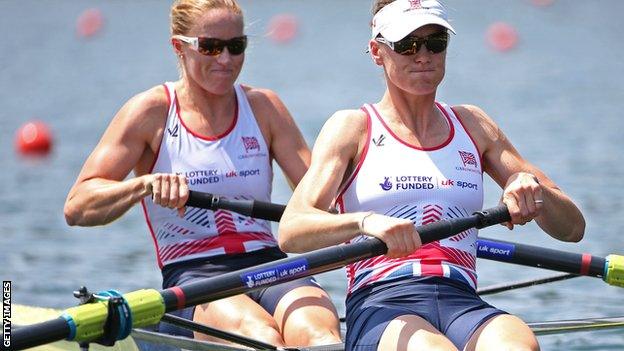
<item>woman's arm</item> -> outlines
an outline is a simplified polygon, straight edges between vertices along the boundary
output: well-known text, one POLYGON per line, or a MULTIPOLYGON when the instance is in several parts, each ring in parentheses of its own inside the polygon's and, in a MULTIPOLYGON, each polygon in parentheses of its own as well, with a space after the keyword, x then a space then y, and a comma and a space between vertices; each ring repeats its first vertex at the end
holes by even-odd
POLYGON ((503 192, 501 201, 508 206, 512 219, 508 226, 512 230, 514 224, 524 224, 534 218, 543 230, 554 238, 565 241, 579 241, 583 238, 585 227, 585 222, 582 214, 574 203, 546 174, 523 158, 493 120, 477 107, 465 105, 455 108, 475 138, 483 158, 484 170, 503 188, 503 192))
POLYGON ((279 226, 279 242, 282 249, 288 252, 302 252, 343 243, 361 234, 366 234, 380 238, 388 245, 388 257, 398 257, 410 254, 420 246, 420 239, 411 221, 364 212, 341 214, 331 214, 326 211, 331 205, 337 194, 349 165, 354 162, 366 134, 366 115, 361 111, 340 111, 330 118, 320 132, 313 151, 311 166, 295 190, 288 204, 279 226))
POLYGON ((164 128, 168 105, 165 93, 162 87, 157 87, 132 98, 123 106, 113 119, 96 147, 86 161, 66 200, 64 211, 66 220, 69 225, 91 226, 105 224, 113 221, 121 216, 144 197, 153 194, 156 203, 172 208, 181 208, 188 197, 188 189, 183 178, 173 175, 155 175, 149 174, 124 180, 133 168, 144 168, 146 173, 160 142, 159 129, 164 128))
POLYGON ((293 189, 302 179, 310 164, 311 153, 302 134, 288 110, 277 94, 270 90, 266 89, 248 88, 247 93, 255 115, 262 130, 270 150, 271 157, 274 158, 284 173, 288 182, 293 189))

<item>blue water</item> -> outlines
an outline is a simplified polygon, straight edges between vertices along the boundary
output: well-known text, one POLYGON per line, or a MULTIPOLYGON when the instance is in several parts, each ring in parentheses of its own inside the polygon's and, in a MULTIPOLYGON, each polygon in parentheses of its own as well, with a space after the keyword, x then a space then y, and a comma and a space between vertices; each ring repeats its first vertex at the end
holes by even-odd
MULTIPOLYGON (((76 303, 70 291, 84 284, 94 291, 115 288, 124 292, 145 287, 161 286, 152 244, 139 207, 109 226, 72 229, 65 224, 62 209, 65 197, 86 157, 124 101, 144 89, 177 78, 176 60, 168 43, 168 1, 140 1, 16 0, 0 2, 0 86, 1 92, 0 127, 0 277, 13 281, 13 302, 62 308, 76 303), (47 159, 24 159, 14 155, 13 135, 22 122, 38 118, 49 124, 55 136, 54 152, 47 159), (89 7, 98 7, 105 17, 104 31, 89 41, 75 36, 75 18, 89 7)), ((579 244, 563 244, 547 237, 533 223, 509 232, 502 227, 484 230, 481 235, 571 251, 604 255, 624 252, 620 229, 624 224, 624 192, 619 184, 624 175, 623 100, 624 47, 622 43, 624 2, 603 0, 583 1, 561 0, 546 8, 534 7, 529 0, 447 0, 457 33, 449 48, 446 80, 439 89, 439 99, 452 104, 468 103, 478 105, 491 115, 526 158, 549 174, 577 203, 587 218, 586 238, 579 244), (519 46, 507 53, 494 52, 485 44, 484 32, 495 21, 507 21, 519 31, 519 46)), ((323 123, 335 110, 359 107, 362 103, 377 101, 384 89, 382 73, 363 51, 367 43, 370 2, 361 0, 243 0, 251 43, 240 82, 273 89, 283 98, 311 145, 323 123), (284 46, 272 42, 265 34, 271 16, 288 12, 298 16, 300 27, 296 40, 284 46)), ((530 321, 624 315, 623 291, 593 278, 577 279, 491 296, 487 300, 530 321)), ((617 331, 540 337, 543 350, 624 350, 624 333, 617 331)), ((479 261, 480 286, 551 274, 537 269, 479 261)), ((338 270, 320 277, 343 313, 344 273, 338 270)), ((280 172, 276 172, 273 201, 285 203, 291 193, 280 172)), ((496 204, 501 191, 489 180, 486 189, 486 207, 496 204)))

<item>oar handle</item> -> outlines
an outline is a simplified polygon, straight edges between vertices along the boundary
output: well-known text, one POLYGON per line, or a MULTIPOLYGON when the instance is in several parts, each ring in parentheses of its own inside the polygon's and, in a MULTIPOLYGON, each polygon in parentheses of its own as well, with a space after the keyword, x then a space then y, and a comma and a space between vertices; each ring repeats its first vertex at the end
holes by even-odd
POLYGON ((224 209, 255 218, 263 219, 271 221, 279 221, 285 209, 285 206, 268 202, 249 200, 227 199, 223 197, 207 193, 195 191, 190 191, 186 206, 202 208, 211 210, 224 209))

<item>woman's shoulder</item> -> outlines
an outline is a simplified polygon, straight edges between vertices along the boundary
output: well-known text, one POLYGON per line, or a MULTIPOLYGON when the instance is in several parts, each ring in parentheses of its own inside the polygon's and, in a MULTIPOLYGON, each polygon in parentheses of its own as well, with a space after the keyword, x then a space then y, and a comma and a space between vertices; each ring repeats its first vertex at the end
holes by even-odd
POLYGON ((329 117, 326 121, 320 133, 340 142, 359 142, 362 136, 367 135, 368 121, 368 116, 366 112, 360 109, 345 109, 336 111, 331 117, 329 117))
POLYGON ((127 101, 122 109, 126 111, 128 115, 138 119, 149 117, 153 117, 156 115, 162 115, 165 117, 170 105, 170 97, 164 85, 158 85, 136 94, 127 101))
POLYGON ((463 125, 467 128, 469 132, 491 139, 495 138, 499 134, 499 130, 498 126, 492 118, 482 109, 476 105, 464 104, 460 104, 452 107, 452 108, 456 115, 461 121, 463 125))
POLYGON ((272 90, 265 88, 255 87, 248 85, 240 84, 251 106, 255 109, 276 109, 282 106, 283 104, 278 94, 272 90))
POLYGON ((114 125, 124 129, 141 130, 145 132, 150 133, 163 126, 166 119, 169 108, 169 99, 165 88, 162 84, 138 93, 127 100, 116 115, 114 119, 114 125))

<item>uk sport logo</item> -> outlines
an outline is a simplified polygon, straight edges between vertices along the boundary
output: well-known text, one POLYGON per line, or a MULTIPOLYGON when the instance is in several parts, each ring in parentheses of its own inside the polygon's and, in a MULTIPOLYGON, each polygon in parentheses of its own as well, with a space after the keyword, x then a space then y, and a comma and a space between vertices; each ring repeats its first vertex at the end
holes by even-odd
POLYGON ((242 139, 243 143, 246 153, 251 152, 249 151, 255 150, 260 151, 260 146, 258 141, 256 137, 255 136, 249 137, 247 137, 243 136, 242 139))

